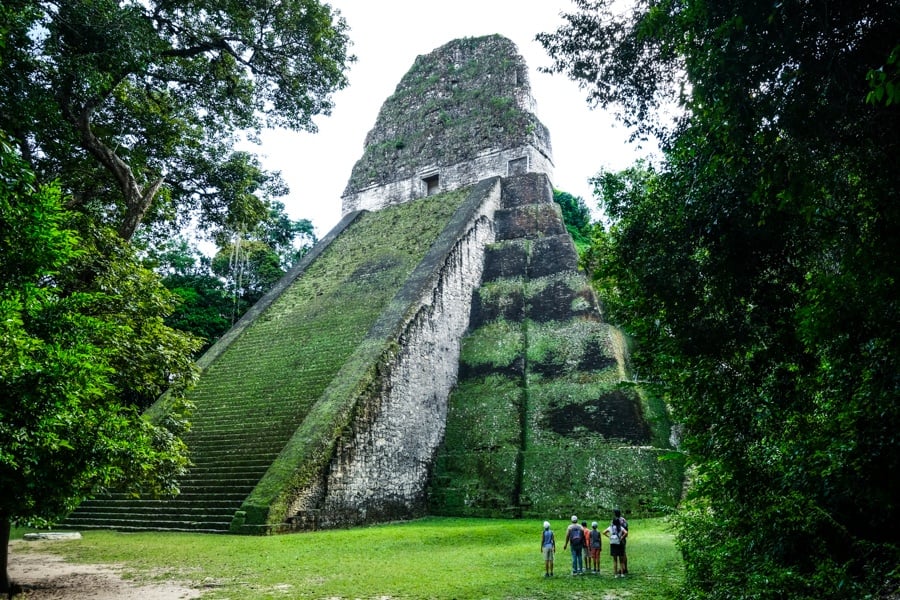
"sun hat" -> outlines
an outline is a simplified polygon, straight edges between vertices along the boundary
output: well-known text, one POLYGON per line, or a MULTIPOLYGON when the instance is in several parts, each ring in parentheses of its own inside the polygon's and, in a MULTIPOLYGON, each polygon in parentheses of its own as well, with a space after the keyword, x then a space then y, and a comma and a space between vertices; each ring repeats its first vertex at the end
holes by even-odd
POLYGON ((596 528, 598 527, 598 523, 595 521, 593 522, 592 523, 592 528, 596 528))
POLYGON ((550 527, 550 523, 547 521, 546 520, 543 524, 544 529, 549 529, 550 527))
POLYGON ((572 523, 577 522, 578 519, 577 516, 573 515, 571 518, 572 523))

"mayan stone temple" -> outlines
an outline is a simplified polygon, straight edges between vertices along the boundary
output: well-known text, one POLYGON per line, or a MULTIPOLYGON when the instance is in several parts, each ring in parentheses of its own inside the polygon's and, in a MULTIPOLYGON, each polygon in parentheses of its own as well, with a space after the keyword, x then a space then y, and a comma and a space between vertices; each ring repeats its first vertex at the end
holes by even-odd
MULTIPOLYGON (((630 383, 623 337, 603 320, 600 305, 577 266, 577 255, 552 194, 552 158, 549 132, 535 117, 526 64, 511 41, 497 36, 455 40, 416 61, 383 106, 343 194, 343 220, 201 359, 202 375, 190 398, 196 404, 192 430, 184 436, 193 464, 174 498, 136 499, 115 493, 83 504, 64 525, 77 528, 162 529, 244 533, 277 533, 403 519, 426 515, 567 518, 571 513, 605 515, 616 505, 637 516, 675 505, 681 493, 683 463, 670 444, 671 430, 664 405, 630 383)), ((151 419, 165 413, 164 398, 148 412, 151 419)))

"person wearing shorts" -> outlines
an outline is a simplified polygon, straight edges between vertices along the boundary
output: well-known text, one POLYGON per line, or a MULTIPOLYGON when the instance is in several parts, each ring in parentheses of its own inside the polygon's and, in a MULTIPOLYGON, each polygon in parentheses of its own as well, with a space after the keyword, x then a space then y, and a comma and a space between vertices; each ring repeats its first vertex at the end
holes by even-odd
POLYGON ((610 554, 613 560, 614 577, 624 577, 621 559, 623 555, 623 547, 621 543, 624 529, 621 524, 620 518, 614 518, 610 526, 603 531, 603 535, 607 536, 610 541, 610 554))
POLYGON ((590 530, 587 525, 587 521, 582 521, 583 537, 584 542, 582 550, 582 555, 584 567, 587 572, 591 571, 590 537, 590 530))
POLYGON ((544 558, 545 566, 545 577, 553 577, 553 566, 555 550, 555 537, 553 532, 550 528, 550 523, 546 521, 543 524, 543 528, 541 544, 541 550, 544 558))
POLYGON ((622 554, 620 561, 622 568, 622 575, 628 575, 627 547, 628 527, 627 520, 623 517, 619 508, 614 508, 614 517, 619 518, 620 524, 624 530, 624 535, 622 536, 620 541, 622 554))
POLYGON ((600 570, 601 536, 598 530, 598 522, 592 522, 592 527, 588 536, 590 553, 589 566, 592 573, 598 573, 600 570))

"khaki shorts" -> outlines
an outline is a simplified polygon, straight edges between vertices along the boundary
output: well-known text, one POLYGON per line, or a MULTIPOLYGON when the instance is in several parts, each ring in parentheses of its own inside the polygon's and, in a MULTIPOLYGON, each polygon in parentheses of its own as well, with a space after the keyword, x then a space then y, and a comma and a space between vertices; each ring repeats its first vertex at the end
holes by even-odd
POLYGON ((546 545, 542 548, 545 561, 553 560, 554 556, 554 549, 552 545, 546 545))

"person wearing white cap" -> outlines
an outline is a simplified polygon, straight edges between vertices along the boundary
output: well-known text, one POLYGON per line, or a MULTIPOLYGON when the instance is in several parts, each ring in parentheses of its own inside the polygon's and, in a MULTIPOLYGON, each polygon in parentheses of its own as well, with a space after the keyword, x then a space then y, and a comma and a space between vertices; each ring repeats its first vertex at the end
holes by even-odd
POLYGON ((584 544, 584 531, 582 527, 578 522, 578 517, 574 514, 571 518, 571 523, 567 529, 564 550, 571 545, 572 561, 572 575, 578 575, 583 573, 583 562, 582 551, 584 544))
POLYGON ((543 524, 543 528, 541 546, 541 550, 544 557, 545 565, 545 577, 553 577, 553 566, 555 550, 555 537, 553 532, 550 528, 550 523, 546 520, 543 524))
POLYGON ((587 567, 592 573, 598 573, 600 570, 600 555, 602 547, 601 540, 601 536, 598 530, 598 524, 595 520, 592 524, 589 534, 589 544, 590 554, 589 563, 587 567))

